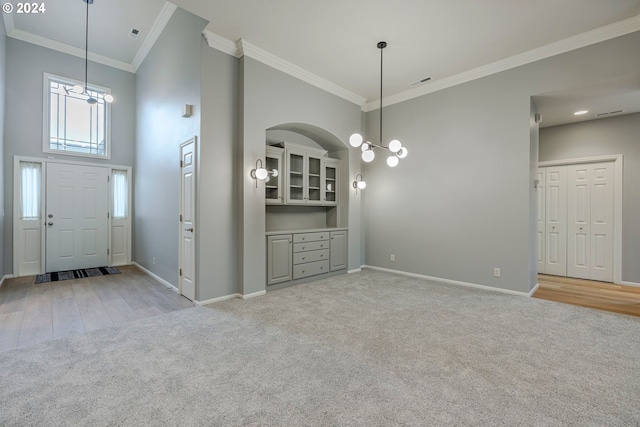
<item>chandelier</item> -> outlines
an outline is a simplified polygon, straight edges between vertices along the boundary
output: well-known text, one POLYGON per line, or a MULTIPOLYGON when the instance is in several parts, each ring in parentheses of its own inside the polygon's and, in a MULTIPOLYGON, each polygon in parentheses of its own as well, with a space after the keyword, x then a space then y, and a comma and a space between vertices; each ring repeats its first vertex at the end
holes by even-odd
POLYGON ((407 149, 403 147, 400 141, 396 139, 389 142, 388 146, 382 145, 383 129, 382 113, 383 115, 382 96, 383 70, 383 49, 387 46, 387 42, 381 41, 376 45, 380 50, 380 97, 379 120, 379 145, 365 140, 359 133, 352 134, 349 139, 349 143, 354 147, 361 147, 362 153, 362 160, 367 163, 373 161, 375 156, 374 148, 387 150, 390 154, 387 159, 387 165, 391 167, 397 166, 400 159, 405 158, 408 153, 407 149))

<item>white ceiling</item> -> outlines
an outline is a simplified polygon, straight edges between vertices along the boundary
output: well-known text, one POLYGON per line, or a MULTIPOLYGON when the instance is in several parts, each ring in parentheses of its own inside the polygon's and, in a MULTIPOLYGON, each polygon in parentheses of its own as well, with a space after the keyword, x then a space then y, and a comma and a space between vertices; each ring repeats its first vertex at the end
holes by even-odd
MULTIPOLYGON (((384 98, 411 90, 409 83, 427 77, 433 78, 424 87, 473 69, 612 24, 631 19, 640 22, 640 0, 398 0, 394 2, 375 0, 173 0, 174 4, 211 21, 207 29, 231 41, 242 39, 370 101, 378 100, 380 55, 376 45, 382 39, 389 44, 384 51, 384 98)), ((90 51, 131 65, 166 6, 164 0, 96 0, 90 7, 90 51), (137 41, 127 37, 132 27, 141 31, 137 41)), ((84 15, 86 4, 81 0, 57 0, 46 3, 47 11, 40 15, 11 15, 17 34, 30 34, 84 49, 84 15)), ((563 94, 554 94, 537 100, 547 110, 545 122, 549 124, 555 112, 547 107, 553 99, 558 106, 565 102, 568 108, 579 102, 580 91, 563 94)), ((611 97, 617 93, 637 107, 637 99, 620 92, 623 83, 615 82, 609 94, 605 85, 590 93, 590 97, 611 97)), ((626 80, 626 89, 639 89, 638 80, 626 80)))

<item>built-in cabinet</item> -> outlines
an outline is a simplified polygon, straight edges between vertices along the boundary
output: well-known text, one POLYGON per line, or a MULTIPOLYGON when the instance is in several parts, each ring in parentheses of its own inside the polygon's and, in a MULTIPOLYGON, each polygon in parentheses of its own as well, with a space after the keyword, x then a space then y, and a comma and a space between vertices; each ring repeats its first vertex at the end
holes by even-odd
POLYGON ((614 162, 602 162, 543 167, 539 169, 537 180, 538 226, 537 234, 538 254, 538 271, 542 273, 611 282, 613 281, 614 197, 614 162))
POLYGON ((303 205, 318 206, 336 206, 338 202, 339 176, 339 168, 340 160, 327 157, 327 151, 286 142, 279 144, 283 147, 267 146, 266 151, 266 170, 278 169, 278 177, 271 177, 270 181, 265 183, 266 199, 267 204, 303 205))
POLYGON ((323 230, 310 232, 272 235, 267 236, 267 285, 273 285, 341 271, 347 269, 347 230, 323 230))

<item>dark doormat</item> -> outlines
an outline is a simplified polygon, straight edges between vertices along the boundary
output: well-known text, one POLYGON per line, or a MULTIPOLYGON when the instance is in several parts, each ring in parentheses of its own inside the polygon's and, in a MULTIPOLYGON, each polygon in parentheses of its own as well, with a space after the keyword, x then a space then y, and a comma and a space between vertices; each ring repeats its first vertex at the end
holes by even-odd
POLYGON ((118 274, 121 272, 115 267, 100 267, 96 268, 81 269, 68 271, 55 272, 42 274, 36 276, 35 284, 57 281, 76 279, 88 277, 94 277, 113 274, 118 274))

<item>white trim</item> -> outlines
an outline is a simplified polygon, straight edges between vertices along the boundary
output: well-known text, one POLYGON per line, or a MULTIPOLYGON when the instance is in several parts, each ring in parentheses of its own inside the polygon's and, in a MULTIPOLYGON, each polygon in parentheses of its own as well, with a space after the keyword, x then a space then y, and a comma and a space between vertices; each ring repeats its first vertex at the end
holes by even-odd
POLYGON ((267 294, 266 290, 262 290, 264 291, 260 291, 252 293, 251 294, 239 295, 239 299, 240 298, 244 300, 252 298, 262 296, 267 294))
POLYGON ((240 57, 238 49, 236 43, 205 28, 202 33, 209 46, 210 47, 224 53, 238 58, 240 57))
POLYGON ((535 292, 539 289, 539 283, 535 283, 537 284, 529 291, 528 296, 531 297, 533 296, 535 292))
POLYGON ((0 288, 1 288, 3 284, 6 279, 12 279, 14 276, 10 274, 9 275, 5 275, 1 278, 0 279, 0 288))
POLYGON ((405 276, 428 280, 448 284, 460 286, 476 288, 488 291, 492 291, 514 295, 528 297, 529 293, 525 292, 515 291, 506 289, 471 283, 441 278, 401 271, 367 265, 365 265, 364 268, 386 272, 405 276))
POLYGON ((241 56, 247 56, 269 66, 299 79, 314 86, 360 106, 366 102, 366 98, 354 93, 292 63, 283 59, 241 39, 237 40, 238 54, 241 56))
POLYGON ((618 154, 614 155, 608 155, 569 159, 556 160, 539 162, 538 167, 556 166, 578 164, 602 162, 614 162, 614 237, 613 260, 613 282, 616 284, 621 284, 622 268, 622 223, 623 191, 623 155, 618 154))
MULTIPOLYGON (((547 58, 635 32, 640 30, 640 15, 592 30, 527 51, 512 56, 489 64, 466 71, 440 80, 436 80, 420 87, 387 97, 383 98, 383 106, 395 104, 464 83, 547 58)), ((365 113, 379 108, 380 99, 367 102, 362 108, 365 113)))
POLYGON ((199 306, 201 306, 232 299, 237 298, 241 298, 241 294, 237 293, 233 294, 232 294, 207 300, 201 301, 199 301, 195 300, 194 303, 199 306))
POLYGON ((350 270, 349 271, 348 269, 347 274, 351 274, 361 272, 362 268, 361 267, 356 269, 350 270))
MULTIPOLYGON (((85 50, 63 43, 59 42, 18 29, 15 29, 8 34, 8 37, 34 44, 50 49, 85 59, 85 50)), ((133 65, 128 63, 88 51, 88 60, 98 63, 132 73, 135 73, 136 70, 133 65)))
POLYGON ((145 268, 136 262, 131 263, 138 268, 148 275, 152 277, 163 284, 164 285, 178 293, 179 293, 178 289, 173 285, 159 276, 155 274, 149 270, 145 268))
POLYGON ((162 33, 178 6, 166 1, 164 5, 137 53, 134 58, 131 65, 133 68, 134 72, 136 72, 162 33))
POLYGON ((623 285, 627 286, 640 287, 640 283, 631 282, 625 281, 620 281, 620 284, 623 285))

